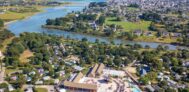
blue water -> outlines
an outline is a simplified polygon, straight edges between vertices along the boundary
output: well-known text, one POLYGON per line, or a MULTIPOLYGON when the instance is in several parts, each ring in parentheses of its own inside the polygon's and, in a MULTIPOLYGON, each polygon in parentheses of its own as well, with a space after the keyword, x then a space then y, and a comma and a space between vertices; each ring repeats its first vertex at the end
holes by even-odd
MULTIPOLYGON (((96 39, 99 39, 99 41, 109 43, 111 42, 109 38, 103 37, 99 37, 86 35, 82 34, 67 32, 59 30, 52 30, 40 28, 42 27, 40 26, 45 24, 47 19, 57 18, 58 17, 62 17, 73 11, 80 11, 86 7, 90 2, 103 2, 106 0, 56 0, 58 1, 65 2, 69 2, 74 3, 74 4, 63 6, 53 7, 44 9, 44 12, 37 14, 26 19, 17 21, 12 23, 8 25, 8 29, 14 33, 14 34, 18 36, 20 33, 27 32, 35 32, 40 33, 44 32, 50 34, 62 36, 66 37, 69 36, 70 38, 80 40, 85 37, 86 38, 91 42, 95 42, 96 39)), ((177 48, 178 47, 173 45, 167 44, 156 43, 146 42, 139 42, 127 41, 119 39, 113 39, 113 41, 117 44, 123 43, 124 44, 132 44, 130 45, 137 43, 137 44, 141 44, 143 46, 148 45, 153 48, 155 48, 159 45, 161 44, 162 45, 170 47, 168 48, 172 50, 173 50, 177 48)))
POLYGON ((142 92, 137 88, 132 88, 132 92, 142 92))

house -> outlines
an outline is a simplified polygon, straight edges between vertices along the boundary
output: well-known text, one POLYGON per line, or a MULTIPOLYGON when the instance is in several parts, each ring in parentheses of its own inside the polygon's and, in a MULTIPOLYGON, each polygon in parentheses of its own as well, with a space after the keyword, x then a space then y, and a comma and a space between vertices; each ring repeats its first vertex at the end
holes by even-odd
POLYGON ((187 67, 189 67, 189 61, 186 61, 182 63, 182 66, 187 67))
POLYGON ((60 76, 64 76, 65 75, 65 71, 60 71, 59 74, 60 76))
POLYGON ((176 75, 174 76, 176 80, 180 80, 181 78, 182 77, 178 74, 174 74, 176 75))
POLYGON ((182 34, 180 33, 171 33, 171 37, 176 38, 182 37, 182 34))
POLYGON ((30 75, 35 75, 36 73, 37 72, 33 71, 28 74, 30 75))
POLYGON ((9 92, 13 91, 14 90, 15 90, 13 86, 9 84, 8 87, 9 92))
POLYGON ((4 90, 6 89, 2 88, 1 87, 0 92, 4 92, 4 90))
POLYGON ((151 85, 147 85, 146 88, 149 92, 154 92, 155 90, 151 85))
POLYGON ((32 87, 28 87, 28 88, 23 91, 25 92, 33 92, 33 88, 32 87))
POLYGON ((39 80, 34 83, 37 85, 39 85, 44 84, 42 83, 44 82, 39 80))
POLYGON ((54 84, 58 84, 60 82, 59 79, 55 79, 54 82, 54 84))
POLYGON ((27 82, 33 81, 32 80, 32 78, 30 77, 28 77, 26 78, 27 82))
POLYGON ((84 68, 76 65, 74 65, 73 68, 77 71, 82 71, 83 69, 84 68))
POLYGON ((50 76, 46 76, 42 78, 44 79, 42 80, 50 80, 50 76))
POLYGON ((140 76, 145 76, 147 73, 148 72, 144 69, 141 69, 140 72, 140 76))
POLYGON ((15 81, 16 80, 19 78, 16 76, 12 76, 11 79, 15 81))
POLYGON ((0 59, 3 59, 4 57, 3 53, 0 51, 0 59))
POLYGON ((132 33, 134 33, 134 35, 141 36, 143 32, 141 31, 143 30, 136 30, 132 33))
POLYGON ((145 32, 144 34, 147 36, 153 36, 152 32, 145 32))
POLYGON ((41 77, 44 73, 44 69, 41 68, 37 70, 41 77))
POLYGON ((161 89, 162 88, 157 85, 154 85, 153 87, 155 90, 156 91, 160 92, 161 89))
POLYGON ((172 80, 166 80, 168 81, 168 85, 173 86, 174 86, 178 83, 172 80))
POLYGON ((185 35, 187 36, 185 37, 189 38, 189 33, 185 35))
POLYGON ((99 28, 95 21, 91 22, 89 24, 94 30, 98 30, 99 28))
POLYGON ((65 62, 66 65, 71 66, 73 65, 73 63, 67 62, 65 62))
POLYGON ((161 81, 163 81, 163 76, 165 75, 161 72, 159 73, 158 74, 157 78, 161 81))
POLYGON ((160 32, 161 36, 164 37, 168 37, 169 36, 169 32, 165 31, 160 32))
POLYGON ((147 72, 150 72, 150 67, 146 66, 143 66, 140 70, 140 75, 143 76, 147 74, 147 72))

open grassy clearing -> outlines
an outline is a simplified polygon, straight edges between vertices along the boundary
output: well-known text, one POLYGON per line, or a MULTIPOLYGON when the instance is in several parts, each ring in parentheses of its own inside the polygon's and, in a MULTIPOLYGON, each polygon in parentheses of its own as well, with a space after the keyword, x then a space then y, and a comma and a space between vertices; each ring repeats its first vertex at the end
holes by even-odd
MULTIPOLYGON (((23 8, 23 7, 9 6, 7 7, 1 7, 0 9, 6 9, 7 10, 4 14, 0 14, 0 19, 3 19, 5 21, 10 21, 23 19, 29 16, 31 16, 37 13, 37 10, 36 12, 26 12, 22 13, 14 12, 9 11, 8 9, 13 8, 23 8)), ((45 9, 45 6, 32 6, 35 7, 39 10, 38 12, 41 12, 44 7, 45 9)))
POLYGON ((44 88, 36 88, 37 92, 48 92, 48 90, 44 88))
POLYGON ((148 30, 149 27, 151 22, 150 21, 146 21, 134 22, 136 23, 132 22, 120 21, 115 21, 116 18, 114 17, 108 17, 107 19, 106 17, 106 22, 104 23, 108 24, 112 24, 121 25, 124 29, 126 31, 132 31, 138 29, 144 30, 148 30))
POLYGON ((19 72, 19 70, 17 69, 10 69, 6 68, 5 73, 5 75, 8 75, 15 72, 19 72))
POLYGON ((135 41, 141 41, 150 42, 154 42, 167 43, 172 43, 177 42, 177 39, 169 38, 170 37, 164 38, 158 38, 155 36, 150 37, 148 36, 140 36, 136 38, 135 41))
POLYGON ((25 63, 28 62, 28 58, 33 56, 33 54, 30 50, 26 50, 21 54, 19 59, 21 63, 25 63))

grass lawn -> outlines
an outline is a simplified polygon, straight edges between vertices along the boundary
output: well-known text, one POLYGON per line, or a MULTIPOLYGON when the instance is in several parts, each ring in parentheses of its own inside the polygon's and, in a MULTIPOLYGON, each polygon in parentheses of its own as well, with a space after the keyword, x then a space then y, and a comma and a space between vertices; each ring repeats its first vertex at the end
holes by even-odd
POLYGON ((34 55, 33 54, 30 50, 25 50, 20 56, 19 60, 23 63, 24 63, 28 62, 28 58, 34 55))
POLYGON ((112 24, 121 25, 125 30, 126 31, 131 31, 136 29, 147 30, 148 30, 148 26, 149 27, 151 22, 149 21, 144 21, 136 22, 132 22, 118 21, 114 21, 115 19, 115 17, 108 17, 110 18, 106 18, 106 22, 104 23, 108 24, 112 24))
POLYGON ((0 14, 0 18, 6 21, 9 21, 22 19, 28 17, 26 16, 30 16, 34 14, 32 13, 19 13, 11 12, 7 12, 4 14, 0 14))
POLYGON ((140 41, 151 42, 155 42, 166 43, 170 43, 177 42, 177 39, 173 39, 168 37, 166 38, 158 38, 155 36, 150 37, 146 36, 140 36, 136 38, 135 41, 140 41))
POLYGON ((48 90, 44 88, 36 88, 37 92, 48 92, 48 90))
POLYGON ((19 70, 17 69, 7 69, 6 67, 5 74, 6 75, 8 75, 15 72, 19 72, 19 70))
MULTIPOLYGON (((0 14, 0 19, 2 19, 6 21, 10 21, 23 19, 29 16, 31 16, 35 14, 36 13, 38 12, 32 12, 20 13, 8 11, 7 10, 4 14, 0 14)), ((19 7, 15 6, 9 6, 7 7, 1 7, 0 9, 4 9, 15 8, 20 8, 18 7, 22 8, 24 7, 17 6, 19 7)), ((44 7, 45 8, 44 6, 43 6, 35 6, 39 11, 40 13, 44 7)))

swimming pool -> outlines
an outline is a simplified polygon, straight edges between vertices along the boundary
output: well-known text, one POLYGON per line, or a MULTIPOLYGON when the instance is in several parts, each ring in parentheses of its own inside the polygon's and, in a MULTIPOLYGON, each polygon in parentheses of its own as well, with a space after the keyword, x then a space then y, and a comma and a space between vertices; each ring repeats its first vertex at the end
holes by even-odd
POLYGON ((132 87, 132 92, 143 92, 141 90, 135 87, 133 89, 132 87))

